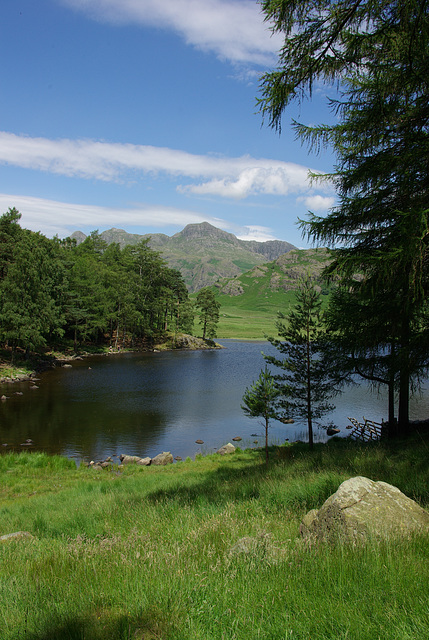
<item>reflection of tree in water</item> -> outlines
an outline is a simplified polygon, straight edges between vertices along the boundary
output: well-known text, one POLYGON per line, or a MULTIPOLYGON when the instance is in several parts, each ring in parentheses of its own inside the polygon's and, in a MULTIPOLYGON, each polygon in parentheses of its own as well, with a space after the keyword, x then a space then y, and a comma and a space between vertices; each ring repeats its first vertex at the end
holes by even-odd
MULTIPOLYGON (((184 457, 195 455, 198 450, 194 440, 201 437, 209 453, 239 435, 243 437, 243 444, 253 444, 252 433, 259 432, 255 423, 244 415, 239 405, 246 386, 252 382, 254 371, 260 368, 262 348, 266 353, 270 343, 246 343, 225 341, 227 348, 216 352, 180 352, 118 355, 102 358, 93 358, 73 365, 73 369, 48 371, 40 376, 39 389, 31 391, 28 383, 3 385, 0 391, 10 398, 0 404, 0 445, 5 442, 19 445, 28 438, 34 439, 35 445, 49 452, 70 456, 75 454, 85 459, 99 459, 118 453, 154 456, 164 449, 184 457), (15 391, 22 391, 24 396, 13 396, 15 391)), ((331 418, 342 430, 341 435, 346 435, 347 414, 361 417, 363 413, 375 420, 381 416, 378 396, 368 394, 362 386, 346 390, 337 403, 337 412, 331 418)), ((281 444, 286 440, 307 440, 304 423, 298 420, 292 425, 272 421, 270 441, 281 444)), ((428 416, 427 403, 420 401, 421 410, 415 418, 428 416)), ((315 429, 315 441, 327 439, 323 429, 315 429)))
POLYGON ((24 396, 13 396, 14 391, 6 393, 10 397, 0 407, 1 415, 0 442, 17 447, 28 438, 32 439, 36 448, 59 454, 73 450, 87 457, 102 456, 107 451, 115 453, 124 443, 142 452, 154 438, 162 436, 165 431, 165 416, 161 410, 139 411, 121 407, 120 397, 115 404, 112 396, 110 402, 101 401, 94 396, 89 400, 82 399, 75 401, 56 393, 55 387, 41 383, 38 390, 23 389, 24 396))

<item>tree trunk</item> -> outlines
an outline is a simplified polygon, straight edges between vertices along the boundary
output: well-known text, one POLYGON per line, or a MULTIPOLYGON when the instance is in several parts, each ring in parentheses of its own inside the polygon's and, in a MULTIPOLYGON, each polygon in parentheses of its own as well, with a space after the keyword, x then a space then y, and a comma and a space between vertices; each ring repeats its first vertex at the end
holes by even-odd
POLYGON ((307 408, 308 430, 308 434, 309 448, 313 450, 313 435, 312 418, 311 395, 311 364, 310 341, 310 336, 309 319, 307 325, 307 341, 306 348, 307 370, 307 408))
POLYGON ((404 435, 408 432, 409 424, 409 396, 410 374, 409 351, 410 330, 408 317, 404 317, 402 326, 401 347, 399 357, 400 368, 399 389, 398 423, 398 429, 399 435, 404 435))
POLYGON ((115 345, 115 349, 117 352, 118 348, 118 344, 119 328, 119 322, 118 320, 116 331, 115 345))
POLYGON ((266 416, 265 421, 265 442, 266 460, 266 464, 267 466, 269 461, 268 446, 268 434, 269 424, 269 420, 266 416))

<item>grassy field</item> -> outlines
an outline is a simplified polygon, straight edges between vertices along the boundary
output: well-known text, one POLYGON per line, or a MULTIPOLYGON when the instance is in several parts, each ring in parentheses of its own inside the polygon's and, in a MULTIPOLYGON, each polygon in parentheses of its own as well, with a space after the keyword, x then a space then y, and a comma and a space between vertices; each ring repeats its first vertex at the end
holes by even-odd
POLYGON ((275 326, 276 318, 276 312, 272 313, 268 312, 249 310, 231 306, 221 306, 219 323, 217 331, 217 337, 222 338, 251 339, 264 339, 265 335, 273 336, 277 336, 277 331, 275 326))
MULTIPOLYGON (((237 297, 219 296, 218 299, 221 304, 220 315, 217 333, 217 337, 222 338, 253 339, 262 339, 266 336, 277 337, 276 324, 279 310, 286 315, 296 303, 294 292, 281 293, 278 292, 261 300, 253 300, 243 299, 242 305, 237 297)), ((323 297, 322 302, 326 304, 328 297, 323 297)), ((198 334, 198 325, 195 325, 195 329, 198 334)))
MULTIPOLYGON (((276 323, 279 310, 285 313, 295 304, 295 295, 291 292, 273 292, 269 295, 259 296, 250 291, 251 295, 237 296, 218 295, 217 300, 221 303, 219 322, 217 329, 217 338, 253 339, 264 339, 265 335, 277 336, 276 323)), ((196 317, 194 327, 194 334, 198 335, 202 332, 196 317)))
POLYGON ((309 509, 318 507, 348 477, 360 475, 392 483, 427 508, 429 503, 428 437, 423 435, 411 443, 361 445, 343 440, 316 446, 312 453, 303 443, 270 449, 271 461, 267 468, 259 451, 238 451, 229 457, 211 456, 184 461, 167 467, 131 467, 99 471, 84 467, 77 469, 71 460, 34 453, 0 455, 0 535, 27 530, 32 537, 0 541, 0 636, 2 640, 251 640, 255 639, 320 640, 423 640, 429 637, 428 585, 429 581, 429 536, 417 535, 401 542, 370 542, 361 546, 308 546, 301 542, 298 532, 300 520, 309 509))

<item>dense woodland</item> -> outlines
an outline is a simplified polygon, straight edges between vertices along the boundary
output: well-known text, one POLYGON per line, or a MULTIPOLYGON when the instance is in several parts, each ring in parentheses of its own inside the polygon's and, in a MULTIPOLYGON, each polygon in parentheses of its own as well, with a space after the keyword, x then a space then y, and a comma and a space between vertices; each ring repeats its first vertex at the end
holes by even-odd
POLYGON ((13 208, 0 217, 0 340, 14 351, 18 348, 28 351, 65 340, 73 343, 75 347, 86 341, 97 343, 108 341, 114 346, 121 344, 126 334, 131 342, 148 341, 168 331, 192 332, 195 311, 181 274, 176 270, 169 268, 157 252, 150 249, 145 240, 136 246, 120 249, 118 244, 107 245, 100 237, 97 231, 92 232, 80 246, 70 239, 47 238, 40 233, 21 228, 19 212, 13 208))

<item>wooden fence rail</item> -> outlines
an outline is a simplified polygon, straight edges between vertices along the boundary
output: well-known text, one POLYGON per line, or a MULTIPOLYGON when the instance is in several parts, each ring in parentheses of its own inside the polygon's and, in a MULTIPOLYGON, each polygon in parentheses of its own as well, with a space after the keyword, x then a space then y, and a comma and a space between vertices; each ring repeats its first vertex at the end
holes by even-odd
POLYGON ((364 422, 362 423, 352 417, 348 417, 348 420, 352 423, 347 428, 352 429, 351 433, 349 434, 349 438, 366 442, 373 440, 379 440, 382 434, 383 424, 370 420, 363 417, 364 422))

